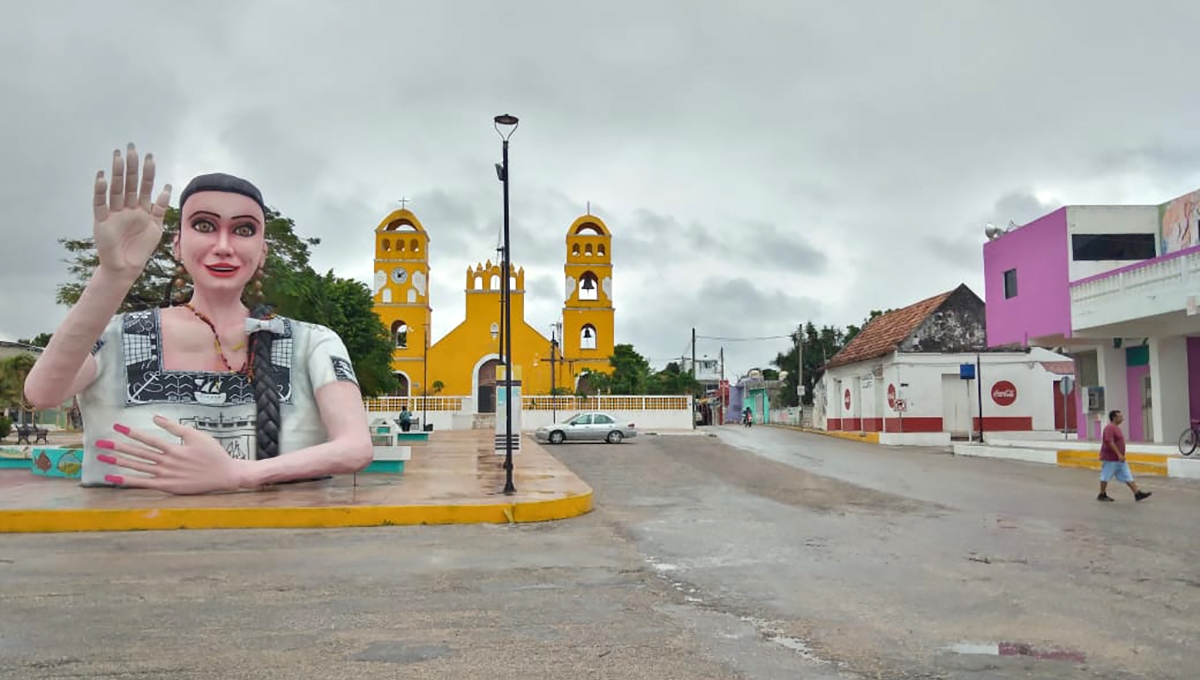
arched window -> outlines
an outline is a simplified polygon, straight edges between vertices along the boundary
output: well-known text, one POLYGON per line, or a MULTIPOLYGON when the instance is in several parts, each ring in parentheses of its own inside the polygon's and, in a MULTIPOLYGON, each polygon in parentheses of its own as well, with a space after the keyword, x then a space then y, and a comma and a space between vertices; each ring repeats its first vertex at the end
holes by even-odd
POLYGON ((493 274, 490 279, 489 286, 488 290, 501 290, 501 277, 497 274, 493 274))
POLYGON ((606 254, 606 247, 602 244, 597 244, 597 256, 603 258, 606 254))
POLYGON ((586 231, 596 235, 603 235, 603 233, 599 227, 595 224, 588 222, 578 226, 574 232, 577 236, 585 233, 586 231))
POLYGON ((589 271, 580 276, 578 298, 581 300, 597 300, 599 291, 598 280, 595 274, 589 271))
POLYGON ((392 324, 392 334, 397 348, 407 348, 408 325, 402 320, 398 320, 392 324))
POLYGON ((581 349, 596 349, 597 345, 597 335, 595 327, 590 324, 585 324, 581 330, 580 345, 581 349))
POLYGON ((572 256, 578 257, 581 253, 579 244, 575 243, 572 247, 572 256))

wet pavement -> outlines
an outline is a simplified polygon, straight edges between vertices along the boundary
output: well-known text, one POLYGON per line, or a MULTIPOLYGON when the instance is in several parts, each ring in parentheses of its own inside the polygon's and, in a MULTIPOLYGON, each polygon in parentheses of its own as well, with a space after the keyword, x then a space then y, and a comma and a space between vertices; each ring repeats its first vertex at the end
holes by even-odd
POLYGON ((0 536, 0 678, 114 677, 119 678, 682 678, 893 679, 1192 678, 1200 653, 1188 650, 1200 635, 1200 553, 1192 526, 1200 510, 1200 485, 1165 479, 1141 480, 1156 495, 1136 506, 1123 488, 1113 504, 1097 504, 1094 472, 875 446, 779 429, 722 428, 712 436, 647 436, 622 445, 568 445, 549 449, 595 490, 595 511, 581 518, 536 525, 395 527, 329 530, 198 531, 0 536))

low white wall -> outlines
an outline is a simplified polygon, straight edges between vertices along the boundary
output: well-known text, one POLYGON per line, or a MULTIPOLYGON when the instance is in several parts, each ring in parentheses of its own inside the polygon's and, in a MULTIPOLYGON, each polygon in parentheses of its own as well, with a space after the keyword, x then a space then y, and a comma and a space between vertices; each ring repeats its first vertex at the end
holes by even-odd
MULTIPOLYGON (((691 410, 604 410, 622 425, 633 423, 640 433, 657 430, 694 430, 694 418, 691 410)), ((554 411, 536 410, 522 411, 521 421, 522 431, 531 431, 554 422, 554 411)), ((574 411, 558 411, 557 422, 562 422, 574 414, 574 411)))
MULTIPOLYGON (((471 414, 465 414, 465 419, 459 412, 449 411, 430 411, 424 414, 424 420, 421 411, 413 412, 413 422, 412 431, 421 431, 423 423, 432 423, 435 430, 471 429, 473 420, 471 414)), ((385 418, 394 424, 399 420, 400 411, 368 411, 367 416, 368 423, 377 418, 385 418)))
MULTIPOLYGON (((1077 442, 1078 438, 1074 432, 1068 432, 1065 438, 1061 430, 1005 431, 998 432, 995 436, 1001 437, 1005 440, 1035 440, 1040 441, 1077 442)), ((984 436, 989 442, 993 441, 993 433, 989 432, 985 429, 984 436)), ((972 436, 977 436, 977 430, 972 436)))
POLYGON ((1169 477, 1192 479, 1200 479, 1200 459, 1174 457, 1167 460, 1169 477))
POLYGON ((949 446, 951 442, 951 435, 947 432, 923 433, 890 433, 884 432, 879 434, 879 443, 886 445, 913 446, 949 446))
MULTIPOLYGON (((656 430, 694 430, 694 418, 691 410, 649 409, 645 410, 604 410, 623 424, 633 423, 640 432, 656 430)), ((414 422, 412 431, 421 431, 420 422, 432 423, 435 431, 450 430, 471 430, 476 416, 468 412, 444 411, 430 411, 426 413, 426 419, 422 422, 422 412, 413 412, 414 422)), ((532 431, 556 421, 553 410, 523 410, 520 418, 522 431, 532 431)), ((384 418, 394 423, 399 419, 400 411, 371 411, 366 414, 368 423, 377 418, 384 418)), ((562 410, 557 412, 557 422, 561 422, 576 414, 575 410, 562 410)), ((504 417, 502 413, 496 413, 499 420, 504 417)))
POLYGON ((954 444, 953 449, 955 455, 964 456, 996 458, 1057 465, 1057 452, 1053 450, 1027 448, 1005 447, 965 444, 954 444))

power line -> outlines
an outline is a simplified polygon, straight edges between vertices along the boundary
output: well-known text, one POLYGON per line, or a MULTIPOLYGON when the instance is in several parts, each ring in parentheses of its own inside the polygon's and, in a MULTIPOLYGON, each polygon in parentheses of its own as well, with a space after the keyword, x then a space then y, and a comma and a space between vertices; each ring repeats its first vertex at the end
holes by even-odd
POLYGON ((780 339, 793 339, 793 334, 786 335, 765 336, 751 337, 734 337, 708 336, 696 335, 697 339, 718 340, 718 341, 737 342, 762 341, 780 339))

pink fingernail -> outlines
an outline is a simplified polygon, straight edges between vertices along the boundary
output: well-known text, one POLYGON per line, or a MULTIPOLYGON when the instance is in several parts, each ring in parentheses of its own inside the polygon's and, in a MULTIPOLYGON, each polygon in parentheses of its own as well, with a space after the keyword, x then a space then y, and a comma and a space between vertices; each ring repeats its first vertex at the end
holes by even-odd
POLYGON ((113 429, 119 433, 124 435, 128 435, 130 431, 128 427, 118 423, 119 424, 114 424, 113 429))
POLYGON ((116 457, 104 454, 100 454, 102 455, 97 455, 96 459, 101 462, 111 464, 116 464, 116 457))
POLYGON ((105 481, 110 483, 119 485, 123 484, 123 477, 116 475, 105 475, 105 481))
POLYGON ((115 445, 114 441, 101 439, 96 441, 95 445, 99 448, 108 449, 115 449, 115 445))

